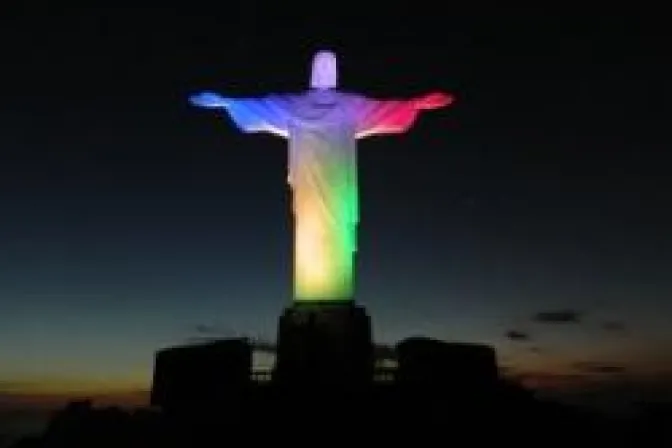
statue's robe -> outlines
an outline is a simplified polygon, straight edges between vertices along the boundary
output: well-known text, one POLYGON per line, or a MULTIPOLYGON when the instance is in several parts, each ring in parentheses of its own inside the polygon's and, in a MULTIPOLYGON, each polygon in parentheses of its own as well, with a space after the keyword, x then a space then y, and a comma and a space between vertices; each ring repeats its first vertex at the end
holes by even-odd
POLYGON ((294 285, 295 301, 343 300, 352 299, 354 283, 354 257, 357 246, 356 230, 359 218, 356 140, 373 135, 402 133, 411 127, 418 113, 411 100, 377 100, 334 90, 311 90, 298 94, 270 95, 258 98, 226 98, 227 108, 230 117, 242 132, 266 132, 289 139, 288 170, 287 179, 293 194, 293 210, 295 222, 294 285))

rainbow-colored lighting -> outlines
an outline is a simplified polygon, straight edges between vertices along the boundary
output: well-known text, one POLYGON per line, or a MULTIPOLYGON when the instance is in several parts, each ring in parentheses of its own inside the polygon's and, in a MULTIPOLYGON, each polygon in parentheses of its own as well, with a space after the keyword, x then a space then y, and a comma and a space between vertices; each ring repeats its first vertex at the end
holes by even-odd
POLYGON ((354 141, 335 148, 331 139, 323 138, 310 131, 303 131, 304 137, 312 142, 311 149, 297 148, 288 181, 293 191, 293 209, 295 220, 295 249, 294 256, 295 300, 302 301, 331 300, 347 300, 353 297, 354 256, 357 249, 356 238, 356 229, 359 217, 357 195, 356 166, 354 141))
POLYGON ((352 300, 354 295, 354 259, 357 248, 357 227, 359 215, 356 149, 356 140, 373 135, 402 133, 409 129, 421 110, 445 106, 451 102, 451 97, 440 93, 432 94, 409 100, 377 100, 339 91, 330 87, 335 81, 335 57, 328 55, 328 64, 315 67, 311 84, 314 87, 303 93, 286 95, 271 95, 258 98, 226 98, 211 92, 204 92, 190 97, 191 103, 200 107, 225 110, 240 130, 247 133, 267 132, 289 140, 288 169, 288 182, 293 194, 292 205, 295 222, 294 275, 294 302, 343 301, 352 300), (319 88, 320 75, 329 82, 329 88, 319 88))

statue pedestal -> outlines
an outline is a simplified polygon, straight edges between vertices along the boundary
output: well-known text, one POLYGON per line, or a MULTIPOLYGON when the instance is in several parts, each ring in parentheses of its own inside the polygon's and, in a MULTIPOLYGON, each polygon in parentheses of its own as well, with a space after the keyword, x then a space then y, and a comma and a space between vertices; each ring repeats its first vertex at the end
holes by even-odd
POLYGON ((273 382, 278 385, 304 386, 309 385, 322 385, 350 387, 365 386, 371 383, 373 378, 373 349, 370 319, 363 307, 357 306, 350 302, 322 302, 318 303, 297 303, 287 308, 279 319, 276 361, 273 377, 273 382))

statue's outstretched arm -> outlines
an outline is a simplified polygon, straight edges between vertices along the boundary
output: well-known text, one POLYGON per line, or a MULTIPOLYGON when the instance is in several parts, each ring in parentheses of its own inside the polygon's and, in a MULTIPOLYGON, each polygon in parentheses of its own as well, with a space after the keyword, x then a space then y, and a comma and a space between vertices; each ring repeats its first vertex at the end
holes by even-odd
POLYGON ((265 132, 287 138, 288 136, 287 119, 290 114, 288 100, 279 95, 274 95, 257 98, 227 98, 213 92, 207 91, 189 96, 189 102, 195 106, 208 109, 224 109, 239 129, 245 132, 265 132))
POLYGON ((377 135, 385 135, 402 133, 408 131, 420 113, 424 111, 440 108, 448 105, 453 102, 453 97, 447 94, 439 92, 434 92, 410 99, 402 100, 380 100, 361 98, 355 108, 357 126, 356 139, 377 135))
POLYGON ((229 104, 229 100, 214 92, 205 91, 197 94, 192 95, 189 97, 189 101, 192 105, 204 108, 214 109, 223 108, 227 108, 229 104))
POLYGON ((414 105, 416 109, 421 110, 431 110, 440 108, 445 107, 451 104, 454 100, 454 96, 441 92, 434 92, 417 97, 414 100, 414 105))

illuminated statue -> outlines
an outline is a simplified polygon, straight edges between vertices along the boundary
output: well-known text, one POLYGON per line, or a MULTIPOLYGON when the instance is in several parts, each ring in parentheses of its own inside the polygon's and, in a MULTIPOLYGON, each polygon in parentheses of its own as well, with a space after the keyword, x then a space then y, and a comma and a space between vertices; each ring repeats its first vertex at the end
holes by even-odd
POLYGON ((359 216, 358 205, 356 140, 367 136, 401 133, 409 129, 420 111, 443 107, 451 103, 452 97, 442 93, 434 93, 407 100, 379 100, 337 90, 337 57, 331 52, 321 51, 314 56, 309 90, 296 94, 273 94, 257 98, 227 98, 211 92, 204 92, 190 97, 190 103, 203 108, 225 109, 240 130, 247 133, 266 132, 289 139, 288 182, 293 192, 293 211, 295 219, 294 290, 295 301, 320 301, 351 300, 353 296, 353 264, 357 243, 356 233, 359 216))

